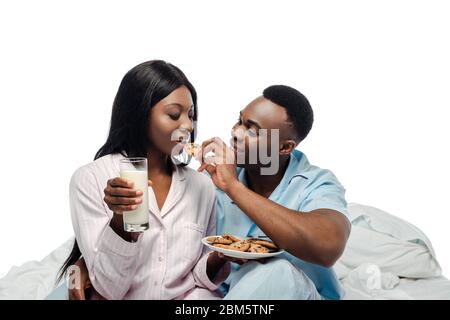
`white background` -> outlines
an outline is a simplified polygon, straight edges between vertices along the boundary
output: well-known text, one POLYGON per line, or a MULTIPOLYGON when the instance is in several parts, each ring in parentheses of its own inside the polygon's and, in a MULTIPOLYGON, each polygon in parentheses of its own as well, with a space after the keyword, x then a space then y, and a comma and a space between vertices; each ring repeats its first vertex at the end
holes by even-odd
POLYGON ((292 1, 227 1, 160 1, 156 3, 131 1, 6 1, 0 3, 0 106, 1 168, 0 277, 12 267, 33 259, 41 259, 73 234, 68 207, 68 182, 74 170, 92 159, 105 140, 109 124, 112 102, 122 76, 135 64, 159 57, 175 64, 185 72, 198 90, 200 112, 199 141, 215 135, 228 139, 230 129, 240 110, 268 85, 282 83, 296 87, 308 97, 315 111, 315 123, 311 134, 300 147, 314 164, 332 169, 347 189, 347 200, 378 207, 413 223, 429 236, 446 275, 450 271, 448 185, 450 178, 449 126, 450 89, 450 12, 445 1, 292 1))

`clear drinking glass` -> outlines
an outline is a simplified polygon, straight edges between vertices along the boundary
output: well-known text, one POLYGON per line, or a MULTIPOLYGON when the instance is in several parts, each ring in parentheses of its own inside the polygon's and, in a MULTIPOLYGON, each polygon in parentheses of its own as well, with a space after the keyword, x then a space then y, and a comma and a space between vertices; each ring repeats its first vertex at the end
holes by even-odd
POLYGON ((148 195, 148 175, 147 158, 126 158, 120 160, 120 174, 121 178, 125 178, 134 182, 134 189, 143 191, 142 201, 135 210, 123 212, 124 230, 130 232, 138 232, 147 230, 149 227, 149 218, 148 195))

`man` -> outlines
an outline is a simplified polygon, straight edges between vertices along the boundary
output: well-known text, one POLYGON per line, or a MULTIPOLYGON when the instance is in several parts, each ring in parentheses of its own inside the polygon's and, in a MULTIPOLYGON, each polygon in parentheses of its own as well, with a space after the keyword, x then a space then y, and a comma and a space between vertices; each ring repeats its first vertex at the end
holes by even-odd
POLYGON ((234 151, 230 153, 224 142, 217 138, 205 141, 202 146, 203 163, 198 171, 208 171, 217 189, 217 234, 227 233, 240 237, 268 237, 286 252, 278 258, 273 258, 264 263, 250 262, 242 265, 234 264, 230 275, 223 286, 226 299, 336 299, 342 298, 342 290, 332 268, 343 251, 350 232, 350 224, 346 216, 345 191, 332 172, 310 165, 305 155, 294 148, 308 135, 313 123, 313 111, 307 99, 298 91, 288 86, 276 85, 265 89, 262 96, 258 97, 242 110, 238 121, 233 128, 231 141, 234 151), (263 158, 261 152, 256 152, 259 145, 267 145, 267 140, 272 141, 266 150, 270 152, 270 162, 263 158), (214 152, 214 157, 208 160, 203 156, 210 151, 214 152), (234 154, 234 161, 229 161, 234 154), (275 166, 277 170, 269 170, 275 166))
MULTIPOLYGON (((344 250, 350 231, 350 224, 346 216, 345 191, 332 172, 310 165, 305 155, 295 148, 306 138, 313 124, 313 111, 307 99, 297 90, 287 86, 279 85, 266 88, 262 94, 241 111, 239 118, 232 131, 231 149, 217 137, 203 142, 199 160, 203 162, 198 171, 207 171, 217 188, 217 234, 229 233, 238 237, 260 237, 274 241, 286 253, 260 263, 255 261, 233 264, 231 273, 220 289, 227 299, 340 299, 343 293, 332 267, 344 250), (215 153, 213 157, 205 157, 211 151, 215 153)), ((75 299, 84 298, 83 290, 72 289, 69 295, 75 299)))

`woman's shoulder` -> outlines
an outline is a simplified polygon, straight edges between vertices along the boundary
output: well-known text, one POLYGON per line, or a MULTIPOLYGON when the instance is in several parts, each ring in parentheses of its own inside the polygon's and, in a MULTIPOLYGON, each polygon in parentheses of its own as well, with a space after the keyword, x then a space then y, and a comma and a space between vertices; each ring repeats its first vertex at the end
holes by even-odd
POLYGON ((119 174, 119 157, 124 157, 119 154, 110 154, 99 158, 93 161, 83 165, 76 169, 72 176, 71 183, 79 183, 83 182, 87 183, 92 182, 95 180, 99 181, 106 180, 119 174))

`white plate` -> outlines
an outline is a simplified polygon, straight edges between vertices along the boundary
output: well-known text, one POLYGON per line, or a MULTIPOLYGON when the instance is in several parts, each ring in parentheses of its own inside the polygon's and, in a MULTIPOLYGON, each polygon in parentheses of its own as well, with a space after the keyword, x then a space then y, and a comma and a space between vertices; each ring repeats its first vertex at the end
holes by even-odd
POLYGON ((278 255, 284 252, 285 251, 280 249, 280 250, 276 252, 266 253, 260 253, 244 252, 216 247, 208 243, 207 238, 212 237, 210 236, 209 236, 202 239, 202 243, 214 251, 216 251, 222 253, 227 256, 235 258, 246 259, 250 260, 257 259, 273 257, 278 255))

